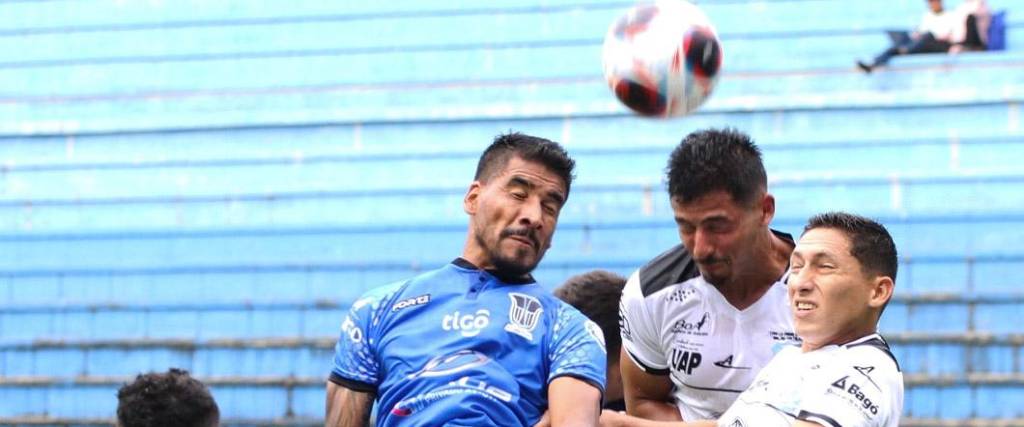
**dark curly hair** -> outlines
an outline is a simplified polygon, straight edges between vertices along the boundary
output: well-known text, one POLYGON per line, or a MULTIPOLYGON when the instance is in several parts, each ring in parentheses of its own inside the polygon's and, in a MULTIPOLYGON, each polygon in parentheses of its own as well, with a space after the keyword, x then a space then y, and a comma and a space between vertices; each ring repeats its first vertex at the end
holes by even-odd
POLYGON ((757 201, 759 196, 767 190, 767 178, 760 151, 748 135, 732 128, 700 130, 687 135, 671 155, 667 170, 669 196, 681 202, 688 203, 713 192, 720 191, 728 192, 736 204, 747 205, 757 201))
POLYGON ((150 373, 138 375, 133 383, 123 385, 118 391, 118 400, 117 415, 119 427, 216 427, 219 423, 219 409, 206 386, 199 381, 191 377, 186 370, 172 368, 166 373, 150 373))
POLYGON ((594 270, 589 272, 570 277, 567 281, 554 290, 554 296, 571 305, 599 326, 604 334, 609 362, 613 362, 618 360, 621 343, 619 323, 619 304, 627 279, 617 274, 602 270, 594 270))

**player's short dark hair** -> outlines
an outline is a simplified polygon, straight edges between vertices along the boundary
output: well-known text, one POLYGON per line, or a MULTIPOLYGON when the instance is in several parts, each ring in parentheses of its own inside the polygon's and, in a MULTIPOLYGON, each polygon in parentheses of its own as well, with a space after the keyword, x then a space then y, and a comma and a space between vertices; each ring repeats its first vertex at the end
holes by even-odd
POLYGON ((668 190, 671 197, 685 204, 713 192, 724 191, 731 195, 734 202, 744 205, 748 205, 757 201, 757 196, 767 191, 767 178, 760 151, 748 135, 735 129, 709 129, 693 132, 686 136, 671 154, 667 168, 668 190))
POLYGON ((608 357, 611 362, 617 360, 621 346, 621 340, 619 326, 619 303, 627 279, 617 274, 602 270, 596 270, 571 277, 555 290, 553 295, 574 307, 595 323, 602 329, 605 340, 608 357))
POLYGON ((515 132, 498 135, 491 144, 482 154, 478 163, 474 179, 484 183, 505 167, 514 154, 527 161, 540 163, 561 178, 565 185, 567 197, 571 186, 575 162, 561 145, 550 140, 515 132))
POLYGON ((117 416, 119 427, 213 427, 219 425, 219 409, 206 386, 199 381, 191 377, 186 370, 172 368, 166 373, 150 373, 138 375, 134 381, 121 387, 117 394, 118 399, 117 416))
POLYGON ((823 228, 834 229, 846 235, 850 242, 852 256, 857 259, 863 272, 880 276, 888 276, 895 282, 898 266, 898 260, 897 251, 892 237, 883 225, 871 219, 858 215, 841 212, 828 212, 811 217, 804 229, 804 234, 812 229, 823 228))

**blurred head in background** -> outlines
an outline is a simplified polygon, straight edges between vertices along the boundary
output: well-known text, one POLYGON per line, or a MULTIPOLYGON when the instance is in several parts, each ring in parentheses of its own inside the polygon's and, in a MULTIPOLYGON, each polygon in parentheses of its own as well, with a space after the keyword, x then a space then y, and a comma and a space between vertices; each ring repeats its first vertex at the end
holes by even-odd
POLYGON ((215 427, 219 425, 219 409, 207 387, 199 381, 191 377, 187 371, 172 368, 166 373, 150 373, 137 376, 134 382, 123 386, 118 390, 117 427, 215 427))

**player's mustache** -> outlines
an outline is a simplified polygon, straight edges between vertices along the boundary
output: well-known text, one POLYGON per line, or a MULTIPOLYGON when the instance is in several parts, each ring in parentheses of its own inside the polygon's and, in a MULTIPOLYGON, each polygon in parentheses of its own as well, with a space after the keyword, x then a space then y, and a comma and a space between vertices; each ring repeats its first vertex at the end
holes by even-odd
POLYGON ((501 232, 500 237, 505 238, 514 236, 525 237, 532 243, 534 247, 539 247, 539 240, 535 234, 535 232, 528 228, 506 228, 501 232))
POLYGON ((722 257, 712 256, 708 256, 696 259, 697 264, 710 264, 714 263, 725 262, 726 258, 722 257))

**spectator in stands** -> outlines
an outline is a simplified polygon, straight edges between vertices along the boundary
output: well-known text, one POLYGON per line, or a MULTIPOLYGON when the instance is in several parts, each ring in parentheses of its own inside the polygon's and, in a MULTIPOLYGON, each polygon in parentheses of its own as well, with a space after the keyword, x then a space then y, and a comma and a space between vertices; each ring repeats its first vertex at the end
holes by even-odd
POLYGON ((602 415, 602 426, 707 426, 898 427, 903 403, 903 379, 898 364, 885 341, 876 331, 879 317, 892 296, 897 267, 896 248, 887 230, 881 225, 869 219, 845 213, 828 213, 811 218, 792 255, 788 288, 788 299, 798 334, 803 338, 802 345, 783 348, 757 376, 755 380, 717 421, 702 421, 687 423, 655 423, 634 419, 608 410, 602 415))
POLYGON ((630 277, 624 290, 620 307, 622 344, 621 371, 628 414, 642 418, 667 421, 713 419, 719 417, 782 345, 799 343, 788 308, 785 280, 794 238, 769 228, 775 212, 775 200, 767 191, 767 179, 760 151, 747 134, 732 130, 708 129, 689 134, 671 154, 667 169, 669 198, 682 242, 647 263, 630 277))
POLYGON ((187 371, 172 368, 166 373, 150 373, 136 376, 135 381, 120 388, 118 392, 117 427, 215 427, 219 425, 219 409, 207 387, 197 380, 191 377, 187 371))
POLYGON ((600 327, 536 283, 530 274, 550 246, 561 209, 569 194, 574 162, 559 144, 542 138, 516 133, 499 136, 481 155, 474 179, 463 198, 463 209, 470 217, 462 256, 447 265, 405 281, 371 291, 355 301, 343 323, 327 388, 327 426, 364 426, 376 399, 376 423, 383 426, 433 426, 534 425, 547 410, 554 427, 597 424, 605 381, 606 356, 600 327))
POLYGON ((991 13, 986 0, 964 0, 954 11, 956 25, 951 37, 953 45, 950 52, 954 53, 964 50, 971 51, 986 50, 988 41, 988 33, 991 20, 991 13))
POLYGON ((610 271, 597 270, 571 277, 554 291, 554 296, 571 305, 597 324, 602 330, 607 352, 606 388, 603 409, 625 411, 619 361, 620 357, 621 341, 618 312, 619 302, 627 279, 610 271))
POLYGON ((930 9, 923 15, 917 30, 909 34, 905 32, 893 31, 888 32, 894 44, 879 55, 870 64, 857 60, 857 66, 866 73, 872 72, 874 68, 886 65, 892 57, 901 55, 948 52, 952 48, 953 34, 957 25, 956 14, 946 11, 943 6, 942 0, 927 0, 930 9))

